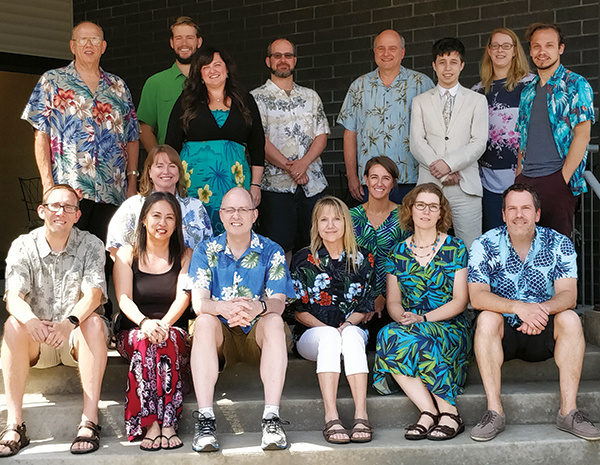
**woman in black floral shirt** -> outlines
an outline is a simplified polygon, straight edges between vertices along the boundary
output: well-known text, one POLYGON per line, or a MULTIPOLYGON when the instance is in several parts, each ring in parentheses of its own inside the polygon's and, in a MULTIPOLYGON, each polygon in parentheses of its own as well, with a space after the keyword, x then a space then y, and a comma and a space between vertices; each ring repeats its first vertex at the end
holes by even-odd
POLYGON ((367 417, 366 400, 368 369, 365 347, 368 335, 360 326, 365 314, 374 311, 374 259, 372 254, 357 246, 348 209, 342 201, 334 197, 328 196, 319 200, 313 210, 310 247, 301 250, 293 256, 291 268, 297 299, 293 306, 297 323, 294 332, 297 350, 302 357, 317 362, 317 374, 324 402, 326 424, 323 433, 326 440, 331 443, 368 442, 372 437, 372 429, 367 417), (336 403, 342 357, 355 405, 354 423, 351 431, 346 430, 340 421, 336 403))

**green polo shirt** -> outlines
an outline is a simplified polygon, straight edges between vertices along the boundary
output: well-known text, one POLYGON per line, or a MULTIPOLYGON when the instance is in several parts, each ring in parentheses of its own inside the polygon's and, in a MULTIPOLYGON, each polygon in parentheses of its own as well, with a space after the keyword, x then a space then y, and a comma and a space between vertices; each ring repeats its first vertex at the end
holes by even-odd
POLYGON ((180 70, 175 62, 172 67, 153 75, 147 79, 142 90, 141 96, 137 112, 138 120, 152 127, 157 138, 158 144, 164 144, 169 118, 173 107, 176 101, 179 97, 185 84, 186 77, 180 70))

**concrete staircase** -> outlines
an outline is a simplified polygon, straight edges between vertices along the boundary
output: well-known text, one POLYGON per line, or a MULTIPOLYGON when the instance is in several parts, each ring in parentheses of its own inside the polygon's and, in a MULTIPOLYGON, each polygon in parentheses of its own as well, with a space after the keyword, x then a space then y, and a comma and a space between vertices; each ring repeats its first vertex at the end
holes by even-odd
MULTIPOLYGON (((476 364, 471 364, 466 393, 459 398, 458 408, 467 425, 467 432, 448 442, 408 441, 403 438, 404 427, 417 419, 417 411, 403 394, 382 397, 370 389, 368 398, 370 419, 375 429, 372 443, 334 446, 325 442, 322 436, 323 409, 313 363, 291 357, 281 411, 282 417, 292 423, 286 428, 290 445, 287 451, 263 452, 260 448, 260 417, 263 405, 261 383, 256 369, 240 364, 220 376, 215 395, 218 433, 222 451, 198 456, 190 447, 193 428, 192 412, 195 408, 193 393, 187 396, 180 431, 185 446, 179 450, 148 453, 138 450, 139 442, 129 443, 124 435, 123 418, 124 394, 127 366, 113 350, 105 373, 100 410, 100 422, 103 427, 100 452, 81 457, 68 453, 81 412, 82 402, 77 371, 63 366, 45 370, 31 370, 27 388, 24 414, 32 444, 7 462, 18 464, 64 464, 69 463, 128 464, 161 464, 166 462, 224 464, 262 464, 276 460, 283 464, 418 464, 458 463, 462 465, 519 463, 536 464, 600 464, 600 442, 591 443, 557 430, 554 424, 559 403, 557 370, 552 360, 536 364, 513 361, 503 367, 503 400, 508 422, 506 431, 489 443, 476 443, 469 438, 468 431, 479 419, 486 407, 485 397, 476 364)), ((593 421, 600 424, 600 348, 588 344, 578 399, 579 407, 589 412, 593 421)), ((351 424, 353 409, 348 385, 342 380, 339 392, 340 415, 345 424, 351 424)), ((4 425, 6 418, 3 384, 0 388, 0 422, 4 425)))

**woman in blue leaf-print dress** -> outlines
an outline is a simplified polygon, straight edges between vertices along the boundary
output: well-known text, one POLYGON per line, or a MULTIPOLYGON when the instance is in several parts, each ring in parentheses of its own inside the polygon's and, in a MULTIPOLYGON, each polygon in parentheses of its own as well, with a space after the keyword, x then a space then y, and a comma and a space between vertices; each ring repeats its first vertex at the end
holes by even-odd
POLYGON ((405 437, 414 440, 418 439, 443 440, 450 439, 464 431, 464 424, 456 408, 456 398, 463 390, 467 374, 468 358, 472 348, 472 334, 469 321, 463 313, 468 300, 467 283, 467 250, 462 241, 445 233, 452 222, 449 204, 438 186, 430 183, 417 186, 403 199, 400 222, 403 229, 414 231, 413 235, 396 246, 391 252, 386 266, 387 278, 387 308, 394 321, 382 329, 378 335, 374 371, 374 387, 384 395, 401 388, 421 412, 418 422, 407 427, 405 437))
POLYGON ((313 210, 310 247, 298 251, 292 259, 291 272, 297 299, 293 306, 297 323, 294 329, 294 337, 299 354, 303 357, 317 362, 317 374, 323 397, 326 424, 322 434, 329 443, 369 442, 372 437, 372 429, 367 417, 366 398, 369 373, 365 348, 368 334, 361 326, 365 315, 373 311, 374 299, 374 258, 372 254, 357 246, 348 209, 342 201, 330 195, 319 200, 313 210), (352 430, 348 432, 340 421, 336 403, 342 358, 355 405, 355 416, 352 430))

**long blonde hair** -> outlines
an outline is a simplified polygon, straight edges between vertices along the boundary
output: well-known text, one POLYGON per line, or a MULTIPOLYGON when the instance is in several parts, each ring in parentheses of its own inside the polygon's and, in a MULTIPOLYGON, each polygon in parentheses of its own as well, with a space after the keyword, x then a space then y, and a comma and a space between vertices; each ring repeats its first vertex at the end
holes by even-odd
POLYGON ((353 226, 349 210, 345 203, 336 197, 332 196, 325 196, 316 202, 312 215, 310 250, 311 254, 314 257, 317 268, 321 268, 318 258, 318 252, 324 245, 318 230, 318 220, 325 208, 331 207, 336 215, 340 216, 344 222, 344 231, 343 240, 344 250, 346 254, 346 266, 348 271, 356 271, 359 260, 358 257, 358 246, 355 238, 353 226))
POLYGON ((515 55, 512 59, 510 68, 507 77, 505 85, 505 89, 510 92, 516 87, 520 80, 528 74, 530 70, 527 58, 523 48, 516 34, 511 29, 505 28, 497 28, 491 34, 488 39, 483 55, 481 65, 481 83, 485 93, 488 93, 492 85, 494 73, 493 63, 489 53, 489 49, 493 36, 499 33, 507 35, 511 38, 514 47, 515 55))

